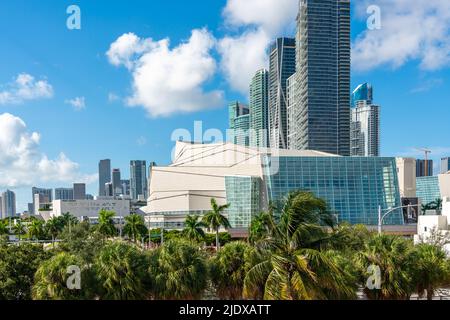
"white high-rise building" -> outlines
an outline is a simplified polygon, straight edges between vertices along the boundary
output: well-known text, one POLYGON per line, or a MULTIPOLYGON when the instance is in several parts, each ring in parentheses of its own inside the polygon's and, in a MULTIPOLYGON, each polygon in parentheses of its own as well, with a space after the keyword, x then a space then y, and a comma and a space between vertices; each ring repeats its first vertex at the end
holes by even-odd
POLYGON ((368 103, 367 101, 358 101, 355 108, 352 109, 351 134, 351 155, 356 156, 375 157, 380 155, 380 107, 376 105, 368 103))

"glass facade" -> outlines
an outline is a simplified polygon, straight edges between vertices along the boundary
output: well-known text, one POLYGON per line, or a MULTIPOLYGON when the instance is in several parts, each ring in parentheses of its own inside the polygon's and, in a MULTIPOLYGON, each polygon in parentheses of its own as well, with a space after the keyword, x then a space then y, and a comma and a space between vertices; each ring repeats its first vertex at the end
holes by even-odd
MULTIPOLYGON (((276 169, 271 169, 268 164, 272 161, 271 156, 265 156, 265 181, 269 198, 276 206, 280 206, 284 198, 289 192, 299 190, 311 191, 317 196, 324 199, 333 213, 337 215, 339 223, 345 221, 354 224, 377 225, 378 221, 378 206, 381 205, 382 209, 386 209, 401 206, 395 158, 351 157, 279 157, 279 164, 276 169)), ((385 224, 390 225, 404 225, 402 211, 398 210, 386 217, 385 224)))
POLYGON ((368 83, 363 83, 365 84, 361 84, 353 91, 352 96, 352 107, 356 107, 358 101, 365 101, 369 104, 371 104, 373 100, 373 89, 372 85, 368 83))
POLYGON ((350 156, 350 52, 350 0, 300 0, 299 14, 297 20, 297 39, 296 68, 297 84, 295 114, 292 118, 297 122, 298 134, 297 139, 293 141, 291 149, 305 149, 321 151, 344 156, 350 156))
POLYGON ((268 134, 268 70, 262 69, 255 74, 250 85, 250 101, 249 105, 250 115, 250 128, 255 136, 250 139, 251 146, 260 147, 267 147, 269 139, 268 134))
POLYGON ((227 211, 229 220, 232 228, 243 228, 247 229, 250 225, 253 217, 261 211, 260 206, 260 202, 261 196, 260 192, 261 188, 261 179, 258 177, 229 176, 225 177, 227 201, 230 205, 227 211))
POLYGON ((422 204, 427 204, 434 201, 439 198, 441 198, 441 195, 439 183, 439 176, 429 176, 427 177, 418 177, 416 180, 417 196, 421 201, 422 204))
POLYGON ((450 157, 446 157, 441 159, 441 174, 445 174, 450 171, 450 157))
MULTIPOLYGON (((147 171, 146 173, 147 167, 145 160, 135 160, 130 162, 130 181, 129 183, 130 187, 130 191, 132 199, 137 200, 141 196, 146 199, 148 195, 147 192, 147 171)), ((126 190, 123 190, 123 194, 126 194, 126 190)), ((122 189, 124 189, 123 184, 122 185, 122 189)))
POLYGON ((250 142, 249 132, 250 126, 250 116, 249 111, 249 107, 236 101, 229 105, 229 114, 230 142, 238 145, 249 146, 250 142))

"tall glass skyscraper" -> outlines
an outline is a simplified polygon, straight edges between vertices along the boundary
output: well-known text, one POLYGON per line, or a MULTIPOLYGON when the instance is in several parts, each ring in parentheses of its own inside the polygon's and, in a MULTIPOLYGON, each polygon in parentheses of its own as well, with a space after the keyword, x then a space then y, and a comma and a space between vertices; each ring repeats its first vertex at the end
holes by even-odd
POLYGON ((113 196, 119 196, 123 193, 121 179, 121 173, 120 169, 113 169, 112 174, 112 180, 113 196))
POLYGON ((104 159, 106 160, 101 160, 99 163, 99 196, 106 196, 107 194, 105 187, 106 183, 112 182, 111 181, 111 160, 109 159, 104 159))
POLYGON ((441 174, 445 174, 450 171, 450 157, 446 157, 441 159, 441 174))
POLYGON ((145 160, 137 160, 133 161, 130 161, 130 180, 131 196, 133 200, 138 200, 140 196, 146 199, 148 195, 147 192, 147 166, 145 160))
POLYGON ((287 149, 288 145, 287 137, 288 133, 287 112, 287 79, 295 73, 295 51, 296 46, 295 39, 291 38, 278 38, 272 45, 270 49, 269 87, 269 97, 268 101, 269 107, 269 124, 270 148, 287 149))
POLYGON ((55 200, 74 200, 74 189, 72 188, 55 188, 55 200))
POLYGON ((298 134, 296 139, 292 141, 291 149, 309 149, 347 156, 350 155, 350 26, 350 0, 300 0, 299 12, 297 20, 296 87, 296 100, 292 127, 298 134))
POLYGON ((15 217, 17 213, 16 210, 16 198, 15 193, 9 190, 7 190, 1 194, 1 207, 2 205, 1 213, 2 213, 1 217, 4 218, 15 217))
POLYGON ((229 104, 229 122, 230 134, 229 138, 230 142, 238 145, 249 146, 250 142, 249 132, 250 126, 250 112, 248 106, 236 101, 229 104))
POLYGON ((250 118, 250 128, 251 130, 250 145, 258 147, 267 147, 269 143, 268 126, 268 120, 269 116, 268 111, 268 87, 269 71, 262 69, 257 71, 252 80, 250 86, 250 102, 249 106, 250 118))
POLYGON ((372 104, 373 98, 373 90, 371 84, 365 83, 358 86, 353 92, 352 96, 351 125, 351 156, 380 156, 380 106, 372 104))

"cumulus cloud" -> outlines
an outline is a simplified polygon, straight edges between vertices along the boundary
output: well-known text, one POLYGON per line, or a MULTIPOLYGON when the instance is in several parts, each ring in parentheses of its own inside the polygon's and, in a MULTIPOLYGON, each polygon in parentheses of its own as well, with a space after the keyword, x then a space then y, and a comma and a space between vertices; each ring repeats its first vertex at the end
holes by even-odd
POLYGON ((192 31, 190 39, 171 49, 169 39, 155 41, 151 39, 142 39, 132 33, 124 34, 111 44, 107 56, 110 63, 116 66, 124 66, 132 73, 133 82, 132 86, 133 94, 125 100, 129 106, 143 106, 152 117, 167 116, 180 112, 184 113, 222 106, 223 102, 223 91, 205 91, 204 86, 214 75, 217 67, 211 52, 215 45, 215 38, 205 29, 197 29, 192 31))
POLYGON ((32 75, 25 73, 21 73, 10 83, 4 86, 6 88, 0 91, 0 105, 11 104, 19 104, 24 102, 24 101, 41 99, 50 98, 53 96, 53 87, 45 80, 36 80, 32 75))
POLYGON ((364 0, 356 2, 356 11, 361 19, 367 19, 366 8, 370 5, 378 5, 381 10, 381 30, 367 30, 358 36, 353 45, 352 59, 353 65, 357 70, 370 70, 383 65, 394 68, 398 68, 413 60, 419 61, 422 70, 434 70, 450 65, 450 1, 434 0, 417 0, 413 3, 409 0, 364 0))
POLYGON ((97 179, 96 175, 84 175, 79 172, 79 165, 68 158, 64 153, 60 153, 56 159, 49 159, 48 156, 40 151, 40 135, 35 132, 29 132, 24 121, 17 117, 8 113, 0 114, 0 150, 3 150, 0 154, 0 187, 9 188, 15 188, 29 186, 38 183, 48 183, 52 182, 71 183, 74 181, 82 181, 88 183, 92 183, 97 179))
POLYGON ((69 99, 65 101, 66 104, 70 104, 76 111, 80 111, 86 108, 85 97, 77 97, 73 99, 69 99))
POLYGON ((298 10, 298 0, 228 0, 223 13, 226 25, 231 34, 230 34, 219 40, 218 49, 221 56, 221 68, 232 88, 243 93, 248 93, 248 87, 251 79, 257 70, 268 67, 268 60, 267 51, 270 44, 275 38, 284 35, 294 35, 296 17, 298 10))

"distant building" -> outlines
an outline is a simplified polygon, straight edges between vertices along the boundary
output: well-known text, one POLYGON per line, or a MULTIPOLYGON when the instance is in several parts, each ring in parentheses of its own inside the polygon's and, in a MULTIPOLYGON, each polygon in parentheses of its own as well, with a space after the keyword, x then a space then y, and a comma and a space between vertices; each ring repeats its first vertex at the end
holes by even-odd
POLYGON ((299 140, 299 135, 300 127, 299 129, 300 120, 296 111, 296 103, 297 103, 295 91, 297 89, 296 82, 296 78, 298 77, 294 74, 288 78, 287 83, 287 110, 288 122, 287 120, 288 126, 288 138, 287 136, 288 144, 288 149, 293 150, 299 150, 300 146, 296 144, 299 140))
POLYGON ((250 101, 249 106, 251 135, 250 136, 250 145, 257 147, 268 147, 269 141, 268 125, 269 121, 268 106, 268 85, 269 73, 266 69, 258 70, 252 79, 250 86, 250 101))
POLYGON ((269 96, 268 100, 269 108, 269 124, 270 148, 287 149, 288 145, 287 136, 288 132, 287 99, 287 79, 295 73, 296 64, 295 60, 296 52, 296 42, 294 38, 278 38, 271 46, 269 50, 270 55, 269 60, 269 96))
POLYGON ((352 118, 351 123, 351 156, 364 156, 375 157, 380 155, 380 107, 376 105, 370 104, 366 101, 358 101, 356 107, 351 110, 351 114, 352 118))
POLYGON ((229 104, 229 118, 230 138, 229 136, 231 142, 238 145, 249 146, 250 142, 249 130, 250 128, 250 114, 248 106, 236 101, 229 104))
POLYGON ((140 196, 146 199, 148 195, 147 192, 147 166, 145 160, 135 160, 130 162, 130 178, 131 198, 136 201, 140 196))
POLYGON ((123 180, 122 178, 121 182, 123 194, 125 196, 130 196, 131 194, 131 184, 130 180, 123 180))
POLYGON ((106 160, 101 160, 99 163, 99 196, 104 196, 106 195, 105 184, 111 182, 111 160, 109 159, 104 159, 106 160))
POLYGON ((418 159, 417 161, 416 159, 416 177, 426 177, 433 176, 433 160, 422 160, 418 159))
POLYGON ((69 212, 78 219, 82 220, 85 218, 98 218, 98 213, 102 210, 112 211, 116 213, 116 217, 124 217, 130 215, 130 201, 128 200, 108 199, 110 200, 77 200, 67 201, 59 200, 53 201, 52 206, 51 217, 57 217, 67 212, 69 212))
POLYGON ((417 177, 417 196, 422 204, 426 205, 438 199, 442 199, 446 197, 450 199, 450 174, 441 174, 437 176, 433 176, 417 177))
POLYGON ((104 197, 114 197, 113 186, 112 182, 107 182, 109 183, 105 183, 105 189, 104 187, 105 193, 105 195, 101 196, 99 196, 99 198, 104 197))
POLYGON ((446 157, 441 159, 441 174, 444 174, 449 172, 450 170, 450 157, 446 157))
POLYGON ((55 200, 73 200, 74 198, 74 189, 72 188, 55 188, 55 200))
POLYGON ((86 200, 94 200, 94 196, 90 194, 86 194, 86 200))
POLYGON ((416 160, 413 158, 396 158, 396 162, 397 170, 399 185, 400 194, 402 198, 412 198, 416 197, 417 188, 416 187, 416 160))
POLYGON ((123 193, 121 181, 121 174, 120 169, 113 169, 112 174, 112 180, 113 196, 119 196, 123 193))
POLYGON ((85 200, 86 198, 86 184, 82 183, 75 183, 73 184, 74 196, 74 200, 85 200))
POLYGON ((363 83, 363 84, 358 85, 356 89, 353 91, 352 96, 351 102, 353 108, 356 108, 359 101, 365 101, 368 103, 366 104, 371 104, 373 101, 373 88, 371 84, 367 83, 363 83))
POLYGON ((1 210, 2 214, 2 218, 5 218, 14 217, 17 215, 16 204, 16 197, 14 192, 9 190, 7 190, 1 194, 1 204, 2 208, 1 210))
POLYGON ((53 191, 52 189, 48 189, 42 188, 33 187, 32 190, 33 207, 33 212, 30 212, 30 214, 34 214, 37 215, 40 213, 34 210, 36 207, 40 208, 38 207, 40 206, 36 206, 35 197, 36 194, 38 194, 42 197, 38 199, 41 199, 42 201, 51 202, 53 199, 53 191))

